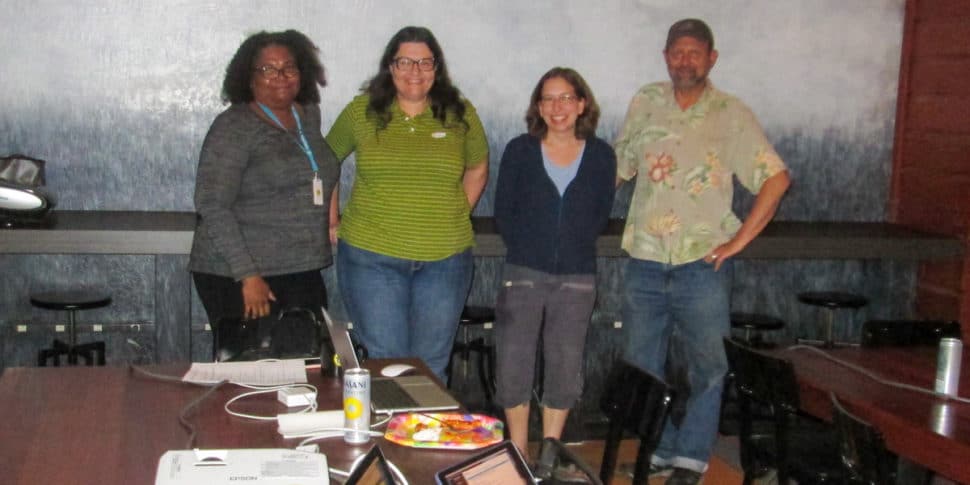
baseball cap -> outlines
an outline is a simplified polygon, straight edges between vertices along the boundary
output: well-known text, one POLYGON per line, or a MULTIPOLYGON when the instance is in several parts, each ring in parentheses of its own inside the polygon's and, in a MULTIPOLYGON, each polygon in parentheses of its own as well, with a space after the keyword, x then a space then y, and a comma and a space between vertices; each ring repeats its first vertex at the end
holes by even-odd
POLYGON ((712 32, 708 25, 703 21, 698 19, 689 18, 677 21, 669 29, 665 46, 665 50, 670 48, 673 43, 681 37, 686 36, 692 37, 700 41, 707 43, 710 49, 714 49, 714 41, 712 32))

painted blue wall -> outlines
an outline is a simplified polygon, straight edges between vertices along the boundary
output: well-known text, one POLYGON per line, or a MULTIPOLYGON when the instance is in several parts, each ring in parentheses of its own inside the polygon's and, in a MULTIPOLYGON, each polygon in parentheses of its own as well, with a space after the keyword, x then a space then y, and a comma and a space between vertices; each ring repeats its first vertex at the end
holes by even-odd
MULTIPOLYGON (((297 28, 316 40, 331 80, 322 99, 326 128, 370 75, 388 38, 404 24, 430 26, 442 44, 455 81, 480 112, 492 146, 493 174, 504 143, 522 130, 527 97, 537 78, 552 65, 569 65, 579 70, 588 79, 603 109, 600 136, 612 140, 621 122, 629 99, 640 84, 667 77, 660 53, 667 26, 681 17, 694 16, 706 19, 714 30, 720 58, 711 76, 718 87, 738 95, 752 107, 792 170, 796 183, 781 210, 780 218, 804 220, 883 220, 885 212, 901 34, 902 0, 868 0, 864 2, 776 0, 714 2, 657 0, 588 2, 584 0, 493 1, 489 2, 422 0, 407 2, 313 0, 239 1, 112 1, 6 0, 0 34, 0 153, 23 152, 48 160, 48 183, 63 209, 190 210, 197 154, 209 123, 223 107, 218 94, 227 61, 246 35, 262 29, 297 28)), ((477 213, 491 213, 490 190, 477 213)))
MULTIPOLYGON (((790 168, 795 182, 779 211, 778 219, 882 221, 886 214, 904 0, 761 0, 712 2, 705 0, 519 0, 471 1, 413 0, 408 2, 315 0, 214 1, 4 0, 0 20, 0 153, 20 152, 48 160, 48 187, 57 195, 60 209, 111 210, 191 210, 197 155, 211 120, 224 108, 218 94, 226 64, 244 37, 259 30, 300 29, 317 42, 331 82, 323 91, 324 130, 375 69, 386 40, 404 24, 430 26, 441 42, 455 82, 478 108, 490 140, 493 181, 505 142, 523 130, 527 97, 539 76, 554 64, 577 68, 592 86, 603 111, 599 135, 609 140, 616 135, 632 93, 642 84, 667 77, 661 54, 667 26, 683 17, 704 17, 714 30, 720 57, 712 73, 713 83, 749 103, 790 168)), ((790 320, 788 335, 811 331, 815 315, 795 302, 793 294, 803 289, 835 288, 863 292, 874 302, 854 318, 904 316, 912 309, 913 267, 900 262, 746 261, 737 266, 735 307, 778 314, 790 320)), ((107 257, 57 258, 1 256, 0 325, 59 318, 30 308, 25 292, 91 280, 104 281, 116 294, 115 304, 92 317, 101 320, 150 321, 155 303, 149 286, 131 284, 131 275, 152 271, 141 258, 107 257)), ((600 302, 593 322, 608 327, 617 317, 618 261, 602 261, 600 302)), ((482 259, 471 301, 492 303, 500 262, 482 259)), ((476 214, 491 215, 494 186, 490 184, 476 214)), ((613 213, 624 216, 628 196, 621 196, 613 213)), ((743 214, 752 199, 740 196, 735 206, 743 214)), ((343 175, 345 187, 352 179, 352 161, 343 175)), ((199 326, 205 317, 196 307, 192 321, 199 326)), ((206 355, 203 344, 193 354, 206 355)))

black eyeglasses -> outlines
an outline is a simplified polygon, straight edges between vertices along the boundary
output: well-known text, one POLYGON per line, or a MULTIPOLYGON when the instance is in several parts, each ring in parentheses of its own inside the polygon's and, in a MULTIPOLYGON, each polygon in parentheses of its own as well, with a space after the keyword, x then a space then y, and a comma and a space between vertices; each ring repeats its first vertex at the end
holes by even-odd
POLYGON ((414 59, 406 57, 397 57, 392 60, 392 65, 398 69, 404 71, 411 70, 416 65, 420 71, 431 71, 435 69, 437 62, 435 58, 430 58, 414 59))
POLYGON ((293 66, 286 66, 282 68, 276 68, 269 65, 257 66, 254 70, 262 75, 263 78, 270 80, 278 79, 281 75, 288 79, 296 78, 300 73, 299 67, 293 66))

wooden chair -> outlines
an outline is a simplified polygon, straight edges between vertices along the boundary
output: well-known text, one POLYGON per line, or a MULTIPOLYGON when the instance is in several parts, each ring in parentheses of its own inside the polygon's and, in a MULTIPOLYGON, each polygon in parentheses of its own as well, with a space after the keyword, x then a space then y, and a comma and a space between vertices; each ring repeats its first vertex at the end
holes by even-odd
POLYGON ((831 426, 799 412, 799 396, 797 382, 791 362, 766 355, 726 337, 724 343, 729 364, 734 374, 739 397, 741 458, 745 485, 750 484, 770 469, 776 470, 778 484, 788 484, 790 479, 795 479, 800 484, 817 484, 840 483, 842 472, 836 447, 836 435, 831 426), (769 433, 755 433, 756 409, 767 410, 771 420, 769 433))
POLYGON ((672 392, 664 381, 648 372, 621 359, 614 366, 609 375, 601 401, 601 409, 609 420, 609 431, 604 447, 604 454, 599 477, 605 485, 610 485, 616 465, 619 446, 625 430, 634 433, 640 440, 632 484, 647 484, 651 456, 659 442, 673 398, 672 392))

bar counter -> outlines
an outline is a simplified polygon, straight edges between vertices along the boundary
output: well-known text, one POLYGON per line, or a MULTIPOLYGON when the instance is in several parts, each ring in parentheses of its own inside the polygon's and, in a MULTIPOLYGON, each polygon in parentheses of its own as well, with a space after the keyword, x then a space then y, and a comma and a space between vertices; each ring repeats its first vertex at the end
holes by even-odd
MULTIPOLYGON (((0 229, 0 254, 186 254, 190 252, 196 214, 187 212, 77 211, 55 211, 43 227, 0 229)), ((954 237, 929 234, 889 223, 851 222, 797 222, 780 221, 770 223, 761 235, 737 257, 755 259, 859 259, 934 260, 961 259, 964 250, 962 241, 954 237)), ((492 218, 472 218, 476 237, 475 255, 484 257, 504 256, 505 249, 492 218)), ((605 257, 623 257, 620 242, 624 221, 614 218, 596 244, 598 255, 605 257)))

